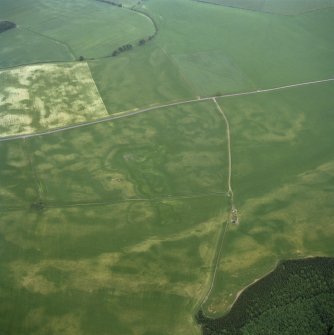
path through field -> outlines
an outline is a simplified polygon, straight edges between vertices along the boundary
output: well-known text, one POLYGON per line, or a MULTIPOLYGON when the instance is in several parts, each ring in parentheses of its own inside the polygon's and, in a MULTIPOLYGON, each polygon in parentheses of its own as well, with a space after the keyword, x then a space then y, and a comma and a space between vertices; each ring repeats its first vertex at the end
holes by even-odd
POLYGON ((0 142, 18 139, 29 138, 47 135, 64 131, 88 126, 111 121, 124 118, 131 117, 136 115, 161 109, 171 107, 187 104, 196 103, 200 102, 214 100, 218 98, 232 97, 262 93, 281 90, 291 88, 327 82, 334 81, 334 78, 328 78, 328 79, 313 81, 299 83, 266 89, 262 89, 254 91, 242 92, 230 94, 226 94, 214 96, 204 97, 200 97, 196 99, 184 100, 173 102, 166 104, 158 105, 140 109, 135 111, 127 111, 116 113, 110 116, 92 121, 85 122, 67 126, 51 129, 46 131, 29 134, 11 135, 0 138, 0 142))

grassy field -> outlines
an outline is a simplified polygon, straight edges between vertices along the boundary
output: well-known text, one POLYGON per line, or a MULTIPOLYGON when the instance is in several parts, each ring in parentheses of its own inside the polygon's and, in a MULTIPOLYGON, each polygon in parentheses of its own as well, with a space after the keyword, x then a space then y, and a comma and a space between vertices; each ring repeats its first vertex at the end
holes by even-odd
MULTIPOLYGON (((112 113, 173 100, 212 94, 244 91, 283 85, 293 83, 328 78, 334 71, 333 59, 334 55, 332 27, 334 16, 334 9, 311 12, 303 15, 289 17, 242 10, 227 7, 182 0, 172 0, 168 2, 159 0, 143 3, 140 9, 149 13, 155 20, 159 28, 158 35, 148 44, 114 58, 90 62, 92 73, 108 110, 112 113), (208 20, 213 24, 207 25, 208 20)), ((22 63, 24 56, 28 62, 30 53, 20 52, 16 43, 10 44, 9 34, 18 39, 17 34, 33 34, 27 28, 41 34, 34 36, 35 51, 39 41, 50 45, 53 49, 42 47, 41 54, 45 53, 45 60, 59 59, 57 55, 61 53, 60 60, 71 59, 80 55, 91 56, 107 55, 116 46, 138 39, 125 30, 120 34, 114 25, 106 25, 106 20, 113 21, 121 27, 124 20, 131 22, 133 16, 142 23, 137 25, 136 33, 146 36, 153 32, 153 27, 147 18, 137 13, 106 4, 85 0, 90 2, 79 3, 75 1, 65 6, 54 5, 52 1, 42 3, 38 12, 34 10, 36 2, 25 11, 20 10, 21 2, 2 5, 3 15, 19 24, 19 28, 2 34, 1 39, 5 39, 5 47, 0 52, 6 53, 1 58, 4 65, 22 63), (100 21, 91 25, 85 18, 86 29, 91 33, 81 34, 83 30, 79 23, 89 9, 94 15, 90 14, 91 20, 100 21), (70 18, 71 13, 83 13, 74 20, 70 18), (71 24, 71 34, 64 30, 71 24), (68 20, 66 24, 56 20, 68 20), (132 15, 129 19, 121 15, 132 15), (115 22, 114 15, 120 20, 115 22)), ((44 59, 36 52, 29 61, 44 59)), ((34 50, 27 45, 27 50, 34 50)))
POLYGON ((332 0, 269 0, 196 0, 198 1, 205 2, 213 4, 226 6, 249 10, 271 13, 275 14, 288 15, 297 15, 306 12, 334 7, 334 1, 332 0))
POLYGON ((88 62, 94 79, 101 95, 110 114, 128 110, 133 110, 153 105, 186 99, 190 99, 194 97, 195 92, 190 83, 183 77, 181 72, 173 63, 169 57, 153 42, 135 52, 128 53, 115 58, 88 62), (127 75, 124 76, 125 71, 127 75))
POLYGON ((167 1, 158 0, 143 3, 142 9, 153 16, 159 28, 157 36, 147 45, 109 60, 90 62, 93 76, 96 81, 108 109, 111 113, 164 102, 170 100, 186 99, 190 97, 254 90, 300 82, 330 78, 334 72, 334 41, 332 31, 334 16, 334 9, 318 11, 292 17, 269 14, 183 0, 175 0, 167 1))
POLYGON ((67 125, 80 122, 88 121, 108 115, 103 102, 92 78, 88 65, 85 63, 71 64, 47 64, 22 67, 10 70, 0 71, 0 88, 1 92, 0 99, 0 136, 31 133, 39 130, 43 130, 67 125))
MULTIPOLYGON (((227 193, 228 163, 225 121, 211 100, 160 109, 116 120, 46 135, 0 142, 0 333, 11 335, 41 334, 182 335, 196 335, 201 333, 192 316, 209 290, 220 234, 229 214, 227 193)), ((334 9, 318 10, 295 16, 277 15, 186 0, 164 0, 144 1, 136 7, 153 17, 159 29, 157 35, 150 41, 116 57, 73 62, 79 55, 91 58, 106 56, 122 44, 133 43, 154 33, 152 21, 140 13, 92 0, 2 1, 0 5, 1 18, 15 22, 19 27, 0 34, 0 68, 28 63, 66 60, 66 64, 34 64, 0 71, 0 136, 28 133, 101 118, 110 114, 218 94, 250 91, 334 77, 334 9)), ((239 226, 230 225, 225 237, 214 289, 203 307, 208 316, 217 316, 226 312, 240 290, 273 268, 279 259, 315 255, 334 255, 332 236, 334 161, 332 146, 333 128, 334 84, 328 82, 276 91, 217 99, 229 119, 232 137, 232 187, 241 222, 239 226)), ((311 1, 302 2, 309 9, 311 1)), ((276 6, 272 0, 265 6, 276 6)))
POLYGON ((312 11, 334 7, 334 0, 316 0, 318 1, 310 0, 305 0, 301 1, 297 0, 279 0, 281 1, 273 0, 266 0, 262 10, 266 12, 281 14, 286 15, 295 15, 307 12, 312 11))
POLYGON ((219 99, 219 102, 229 118, 232 131, 233 183, 236 205, 239 210, 241 222, 240 226, 231 226, 226 236, 222 259, 216 287, 206 307, 210 314, 222 314, 234 300, 238 291, 273 268, 278 260, 320 255, 333 255, 334 251, 332 240, 333 234, 332 218, 334 213, 332 203, 334 195, 334 158, 332 148, 334 92, 334 83, 324 83, 310 86, 240 97, 219 99))
POLYGON ((143 1, 141 0, 113 0, 115 1, 110 0, 110 1, 123 6, 124 7, 131 8, 135 7, 143 1))
POLYGON ((14 22, 20 27, 8 33, 1 34, 0 41, 10 50, 1 52, 2 66, 17 65, 23 63, 30 63, 38 61, 59 61, 81 57, 92 58, 110 56, 115 49, 127 43, 136 43, 142 38, 154 34, 154 26, 148 18, 133 11, 93 0, 76 0, 68 2, 52 0, 44 1, 24 1, 20 0, 15 2, 9 1, 3 2, 0 6, 1 16, 14 22), (25 45, 34 44, 34 54, 25 52, 25 45), (47 49, 49 45, 57 51, 53 53, 47 49), (24 53, 20 58, 17 53, 24 53), (24 38, 24 43, 19 42, 24 38))
POLYGON ((161 28, 156 41, 173 59, 185 77, 195 86, 199 95, 214 94, 218 91, 222 93, 249 90, 256 88, 279 86, 290 83, 327 78, 333 73, 334 65, 332 60, 334 55, 332 27, 333 27, 334 10, 319 11, 296 17, 274 16, 262 13, 246 11, 220 6, 176 0, 172 3, 158 0, 147 4, 147 9, 155 13, 161 28))
POLYGON ((47 137, 38 137, 31 140, 31 152, 35 153, 34 164, 39 176, 47 191, 45 202, 52 204, 108 201, 113 202, 131 198, 163 197, 170 195, 189 195, 225 191, 226 171, 221 166, 225 162, 224 129, 221 129, 222 121, 212 104, 202 103, 148 113, 131 118, 106 123, 85 129, 78 129, 58 135, 51 135, 47 137), (59 152, 63 142, 67 150, 59 152), (85 192, 81 190, 81 185, 85 185, 85 192), (47 163, 44 157, 49 157, 47 163))
POLYGON ((6 68, 22 64, 28 64, 48 61, 50 60, 65 61, 69 61, 73 60, 73 57, 68 50, 67 47, 47 38, 21 28, 15 28, 0 34, 0 68, 6 69, 6 68), (36 50, 40 50, 37 53, 36 50))
POLYGON ((218 235, 226 216, 226 145, 223 121, 211 102, 164 109, 130 118, 50 135, 0 143, 1 161, 0 178, 1 182, 0 235, 1 241, 0 312, 0 330, 8 334, 155 334, 200 334, 191 314, 208 289, 218 235))
POLYGON ((200 199, 169 199, 153 202, 128 203, 93 207, 51 208, 39 213, 29 211, 1 212, 1 276, 0 329, 8 334, 111 334, 195 334, 199 333, 192 318, 194 307, 205 290, 210 269, 206 266, 212 260, 217 233, 221 224, 221 197, 209 197, 200 199))

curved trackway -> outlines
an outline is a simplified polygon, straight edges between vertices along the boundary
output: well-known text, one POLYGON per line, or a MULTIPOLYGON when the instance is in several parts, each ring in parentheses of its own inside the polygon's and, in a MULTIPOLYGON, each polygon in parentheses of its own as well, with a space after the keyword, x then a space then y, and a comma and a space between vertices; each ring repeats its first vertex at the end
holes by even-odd
POLYGON ((329 78, 323 80, 311 81, 293 84, 271 88, 265 89, 261 89, 252 91, 236 93, 219 95, 218 96, 202 97, 195 99, 183 100, 160 105, 153 106, 141 109, 134 111, 129 111, 117 113, 101 119, 67 126, 52 129, 40 132, 29 134, 11 135, 0 138, 0 142, 18 139, 21 139, 47 135, 69 130, 88 126, 111 121, 124 118, 130 117, 147 112, 166 108, 176 106, 193 103, 214 100, 219 98, 240 96, 249 95, 268 92, 281 90, 291 88, 304 86, 321 83, 327 82, 334 81, 334 78, 329 78))

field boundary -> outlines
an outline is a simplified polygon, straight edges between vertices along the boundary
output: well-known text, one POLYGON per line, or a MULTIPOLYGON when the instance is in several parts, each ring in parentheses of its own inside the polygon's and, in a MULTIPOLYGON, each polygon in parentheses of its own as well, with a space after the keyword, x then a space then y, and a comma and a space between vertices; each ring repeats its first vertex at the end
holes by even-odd
POLYGON ((41 33, 28 28, 23 26, 19 26, 18 28, 22 30, 25 30, 37 35, 61 45, 65 47, 68 51, 71 57, 73 58, 72 61, 76 61, 76 57, 73 50, 72 49, 68 44, 60 40, 56 39, 52 37, 41 33))
MULTIPOLYGON (((171 195, 163 195, 159 197, 145 198, 129 198, 121 200, 113 201, 94 201, 66 203, 49 202, 43 203, 43 209, 47 210, 47 209, 83 207, 108 206, 119 205, 117 204, 136 202, 159 202, 169 200, 185 200, 206 198, 213 197, 225 197, 227 192, 223 191, 221 192, 215 192, 187 194, 171 195)), ((17 211, 25 210, 28 208, 25 206, 4 206, 0 208, 0 212, 17 211)))
POLYGON ((106 115, 110 115, 106 105, 98 88, 96 84, 96 82, 92 74, 91 69, 88 62, 85 62, 86 65, 90 75, 91 79, 94 84, 96 91, 99 97, 101 102, 104 107, 106 114, 106 115))

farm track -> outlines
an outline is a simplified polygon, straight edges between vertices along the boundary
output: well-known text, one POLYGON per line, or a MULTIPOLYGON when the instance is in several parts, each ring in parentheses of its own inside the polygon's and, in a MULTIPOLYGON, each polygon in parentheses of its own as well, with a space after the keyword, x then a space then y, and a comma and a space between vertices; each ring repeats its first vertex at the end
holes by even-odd
POLYGON ((196 103, 207 101, 214 101, 217 99, 222 98, 244 96, 275 91, 284 90, 284 89, 293 88, 322 83, 334 81, 334 78, 329 78, 327 79, 304 82, 265 89, 261 89, 252 91, 235 93, 218 95, 216 96, 200 97, 196 99, 183 100, 149 107, 133 111, 120 112, 101 119, 76 124, 52 129, 44 131, 28 134, 11 135, 0 138, 0 142, 21 139, 25 139, 34 137, 50 135, 56 133, 98 124, 135 116, 144 113, 166 108, 178 106, 187 104, 196 103))
POLYGON ((233 211, 235 207, 234 206, 232 184, 231 180, 232 178, 232 166, 231 143, 231 135, 229 122, 227 117, 224 111, 217 102, 215 98, 211 98, 220 114, 222 115, 225 122, 226 130, 227 147, 228 155, 228 178, 227 182, 228 186, 228 190, 227 194, 230 200, 230 211, 229 216, 226 221, 224 226, 223 226, 221 231, 217 240, 216 254, 212 264, 213 264, 213 270, 209 288, 201 302, 199 306, 203 306, 207 301, 213 290, 222 254, 224 241, 227 232, 231 221, 230 218, 233 211))
POLYGON ((228 151, 228 167, 229 165, 228 172, 228 191, 232 199, 233 199, 233 192, 231 183, 232 167, 231 148, 231 142, 230 129, 229 122, 222 108, 220 107, 215 98, 211 99, 213 100, 218 110, 222 115, 224 119, 226 126, 227 147, 228 151))

